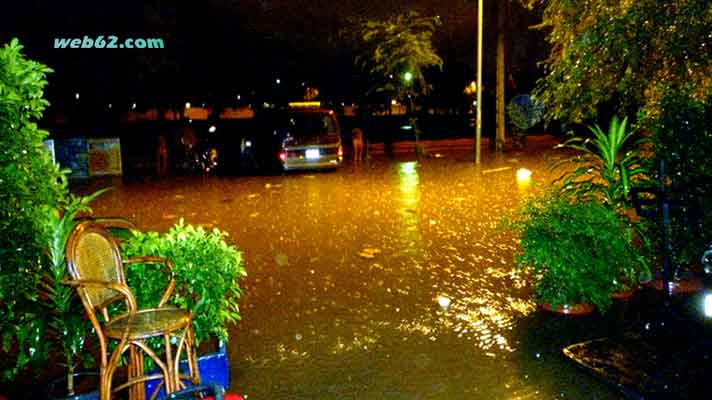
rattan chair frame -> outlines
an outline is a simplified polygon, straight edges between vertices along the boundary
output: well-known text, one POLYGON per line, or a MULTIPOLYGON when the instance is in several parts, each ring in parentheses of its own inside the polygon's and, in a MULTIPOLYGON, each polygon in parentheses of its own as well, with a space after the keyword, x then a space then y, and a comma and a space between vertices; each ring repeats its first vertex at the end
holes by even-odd
POLYGON ((186 387, 181 380, 188 380, 195 384, 201 383, 196 360, 192 327, 192 317, 189 311, 166 306, 176 284, 171 260, 160 257, 140 257, 122 260, 118 246, 106 229, 93 221, 83 221, 78 224, 68 238, 65 255, 69 272, 72 279, 64 282, 75 289, 98 336, 100 351, 100 400, 110 400, 112 394, 128 387, 130 400, 141 400, 145 398, 144 382, 151 379, 160 378, 164 379, 151 395, 151 399, 155 399, 162 385, 168 394, 186 387), (169 276, 168 283, 157 308, 138 309, 136 300, 126 282, 124 267, 137 263, 148 263, 162 266, 169 276), (111 258, 96 265, 100 270, 90 272, 104 275, 103 279, 94 279, 86 276, 87 266, 82 264, 83 239, 89 239, 89 235, 107 247, 102 250, 109 253, 111 258), (183 315, 171 326, 156 326, 144 331, 136 331, 137 316, 159 315, 158 313, 183 315), (128 381, 112 388, 113 376, 122 356, 128 349, 128 381), (145 342, 145 338, 163 336, 166 353, 164 362, 145 342), (144 375, 143 354, 148 355, 160 369, 161 374, 144 375), (108 306, 123 299, 127 311, 119 315, 111 315, 108 306), (180 375, 179 362, 184 351, 188 362, 189 375, 180 375), (111 324, 126 326, 117 333, 110 330, 111 324), (109 355, 108 346, 109 340, 118 341, 114 349, 109 355), (174 336, 177 340, 174 353, 171 340, 174 336))

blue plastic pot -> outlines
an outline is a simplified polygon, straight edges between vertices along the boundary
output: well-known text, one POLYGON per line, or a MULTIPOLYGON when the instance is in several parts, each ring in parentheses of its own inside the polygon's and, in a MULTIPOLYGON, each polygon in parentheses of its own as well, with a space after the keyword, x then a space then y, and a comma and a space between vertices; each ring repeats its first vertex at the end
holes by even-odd
MULTIPOLYGON (((226 389, 228 388, 230 379, 229 369, 229 365, 226 348, 226 344, 220 341, 218 351, 214 353, 209 353, 197 358, 198 367, 201 379, 201 384, 209 385, 210 384, 217 384, 226 389)), ((156 387, 163 381, 160 379, 153 379, 146 382, 145 386, 146 390, 146 397, 148 400, 156 387)), ((188 363, 184 361, 179 364, 182 370, 188 371, 188 363)), ((162 399, 165 395, 164 390, 162 387, 157 397, 162 399)), ((160 373, 158 369, 151 372, 151 374, 160 373)), ((185 382, 187 386, 191 386, 191 382, 185 382)))

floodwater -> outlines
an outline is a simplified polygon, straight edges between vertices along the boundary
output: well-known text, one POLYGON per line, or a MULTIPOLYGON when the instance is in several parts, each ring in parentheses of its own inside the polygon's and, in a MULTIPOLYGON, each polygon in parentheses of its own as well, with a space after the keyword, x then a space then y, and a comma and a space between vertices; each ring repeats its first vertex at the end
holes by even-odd
POLYGON ((156 182, 114 183, 115 189, 93 203, 96 215, 129 217, 140 229, 164 231, 181 218, 190 223, 219 228, 229 233, 228 241, 244 251, 248 276, 243 282, 242 322, 230 329, 231 390, 255 399, 616 399, 622 396, 569 362, 561 352, 563 346, 604 335, 615 327, 609 316, 563 317, 539 312, 529 298, 531 290, 528 280, 513 268, 514 238, 498 228, 501 217, 517 207, 521 199, 549 179, 543 166, 550 143, 533 143, 525 153, 508 153, 497 158, 483 150, 483 166, 476 168, 471 151, 451 151, 418 160, 406 153, 393 160, 378 155, 370 162, 355 167, 348 159, 339 171, 244 177, 175 177, 156 182), (530 182, 516 181, 516 170, 523 167, 534 171, 530 182))

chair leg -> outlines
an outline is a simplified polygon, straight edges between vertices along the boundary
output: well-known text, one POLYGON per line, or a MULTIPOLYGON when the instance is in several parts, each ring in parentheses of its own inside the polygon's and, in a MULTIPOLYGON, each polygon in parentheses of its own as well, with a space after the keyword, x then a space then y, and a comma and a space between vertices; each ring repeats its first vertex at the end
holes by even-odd
POLYGON ((195 385, 199 385, 201 381, 199 368, 197 362, 197 350, 194 346, 195 342, 194 337, 192 326, 188 326, 186 334, 186 354, 188 361, 189 371, 192 383, 195 385))
MULTIPOLYGON (((177 380, 178 382, 177 371, 175 367, 173 361, 172 347, 171 345, 170 334, 164 334, 165 351, 166 361, 166 366, 168 371, 168 375, 166 378, 166 393, 171 393, 175 391, 179 390, 177 380)), ((176 357, 179 358, 180 354, 176 354, 176 357)))
POLYGON ((109 372, 106 366, 100 366, 100 386, 99 388, 100 400, 111 400, 111 377, 109 376, 109 372))
MULTIPOLYGON (((129 375, 128 377, 129 381, 140 378, 144 376, 143 355, 142 351, 134 346, 130 346, 129 362, 128 369, 129 375)), ((129 391, 129 398, 132 400, 145 400, 145 385, 144 381, 139 383, 136 383, 130 386, 129 391)))
POLYGON ((107 366, 102 366, 100 373, 101 374, 100 381, 100 394, 101 400, 111 400, 113 381, 113 376, 121 356, 130 346, 128 345, 125 339, 118 343, 116 347, 109 358, 107 366))
POLYGON ((201 381, 196 355, 197 352, 194 346, 195 342, 192 328, 189 326, 183 330, 178 341, 173 362, 173 369, 176 375, 176 386, 177 390, 185 389, 185 385, 182 380, 181 376, 187 377, 193 385, 198 385, 201 381), (185 353, 185 358, 188 368, 188 375, 181 374, 182 371, 180 367, 181 357, 184 351, 185 353))

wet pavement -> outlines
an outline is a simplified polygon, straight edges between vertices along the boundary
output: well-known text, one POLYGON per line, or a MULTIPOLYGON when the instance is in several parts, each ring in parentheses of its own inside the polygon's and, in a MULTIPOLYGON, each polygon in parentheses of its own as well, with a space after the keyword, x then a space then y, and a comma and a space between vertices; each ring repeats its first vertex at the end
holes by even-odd
POLYGON ((512 260, 516 244, 510 234, 497 228, 501 217, 517 207, 522 198, 549 180, 544 166, 553 141, 533 140, 527 152, 509 152, 497 158, 484 150, 482 167, 475 167, 471 149, 452 149, 418 160, 411 153, 398 153, 394 161, 378 154, 370 162, 355 166, 348 159, 339 171, 244 177, 175 177, 155 182, 113 183, 115 189, 93 203, 96 215, 129 217, 143 230, 166 230, 182 216, 188 223, 217 227, 229 233, 228 241, 244 250, 248 277, 243 281, 242 321, 230 330, 231 389, 255 399, 618 399, 622 395, 579 369, 562 355, 562 347, 617 331, 625 306, 616 306, 607 316, 568 318, 542 313, 529 299, 531 289, 525 278, 515 271, 512 260), (516 171, 523 166, 534 171, 531 182, 517 182, 516 171))

